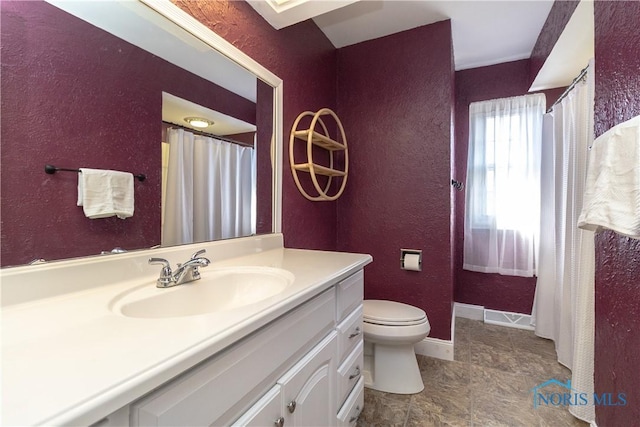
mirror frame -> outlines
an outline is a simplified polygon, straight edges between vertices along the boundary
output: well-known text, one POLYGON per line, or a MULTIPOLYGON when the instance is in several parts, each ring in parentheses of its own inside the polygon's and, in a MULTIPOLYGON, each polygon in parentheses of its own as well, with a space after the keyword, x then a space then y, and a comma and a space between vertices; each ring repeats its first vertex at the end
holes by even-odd
POLYGON ((272 169, 272 233, 282 233, 282 180, 283 94, 283 81, 277 76, 229 42, 218 35, 212 30, 168 0, 137 0, 194 36, 229 59, 253 74, 259 79, 271 86, 274 90, 273 103, 274 122, 273 127, 273 136, 271 149, 272 169))

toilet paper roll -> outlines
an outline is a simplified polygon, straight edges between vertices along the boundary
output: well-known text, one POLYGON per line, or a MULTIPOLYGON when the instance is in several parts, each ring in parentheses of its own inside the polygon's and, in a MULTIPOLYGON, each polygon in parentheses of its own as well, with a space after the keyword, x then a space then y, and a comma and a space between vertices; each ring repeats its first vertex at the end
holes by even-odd
POLYGON ((420 255, 418 254, 405 254, 404 259, 404 269, 407 270, 417 271, 421 271, 420 262, 420 255))

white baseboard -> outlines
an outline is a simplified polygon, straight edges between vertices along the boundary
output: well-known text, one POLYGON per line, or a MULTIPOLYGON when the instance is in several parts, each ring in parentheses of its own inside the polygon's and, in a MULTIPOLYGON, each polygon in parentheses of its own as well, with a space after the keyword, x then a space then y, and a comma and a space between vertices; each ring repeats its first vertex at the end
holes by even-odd
POLYGON ((531 330, 535 329, 531 325, 531 316, 526 314, 507 312, 505 311, 486 309, 482 306, 455 302, 454 305, 454 312, 456 317, 467 318, 467 319, 484 321, 484 323, 517 328, 531 330))
POLYGON ((484 321, 484 306, 474 305, 462 303, 454 302, 454 312, 456 317, 460 317, 469 319, 474 320, 480 320, 484 321))
POLYGON ((444 340, 427 337, 415 345, 415 353, 422 355, 435 358, 452 361, 454 360, 454 349, 453 340, 444 340))
POLYGON ((455 309, 453 310, 451 322, 451 340, 445 340, 428 337, 417 343, 414 347, 416 354, 440 359, 450 361, 454 361, 454 347, 455 325, 455 309))
POLYGON ((526 314, 508 312, 504 311, 484 309, 484 323, 509 327, 530 330, 536 329, 531 324, 531 316, 526 314))
POLYGON ((530 316, 528 315, 491 310, 487 310, 482 306, 455 302, 454 305, 451 327, 451 340, 444 340, 427 337, 415 345, 415 353, 421 355, 451 361, 455 360, 454 359, 455 318, 458 317, 481 321, 489 323, 512 327, 530 329, 529 322, 530 316))

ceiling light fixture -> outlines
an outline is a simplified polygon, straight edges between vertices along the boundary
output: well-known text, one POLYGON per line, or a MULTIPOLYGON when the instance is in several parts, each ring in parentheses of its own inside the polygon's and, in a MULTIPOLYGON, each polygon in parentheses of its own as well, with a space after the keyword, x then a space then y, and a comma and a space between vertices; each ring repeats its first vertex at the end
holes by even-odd
POLYGON ((184 120, 186 122, 192 126, 198 128, 206 128, 214 124, 214 122, 204 118, 198 117, 185 117, 184 120))

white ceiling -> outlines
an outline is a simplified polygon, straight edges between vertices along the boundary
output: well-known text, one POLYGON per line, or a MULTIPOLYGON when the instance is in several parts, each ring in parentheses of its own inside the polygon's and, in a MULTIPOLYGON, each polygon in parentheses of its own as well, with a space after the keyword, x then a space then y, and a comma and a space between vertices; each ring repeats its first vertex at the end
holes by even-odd
POLYGON ((243 133, 256 132, 256 126, 214 110, 212 110, 165 92, 162 92, 162 121, 193 129, 197 131, 201 131, 216 135, 223 136, 243 133), (205 129, 194 127, 183 120, 187 117, 202 117, 215 123, 205 129))
POLYGON ((531 86, 530 91, 535 91, 553 88, 568 86, 579 73, 595 55, 594 48, 595 37, 594 32, 594 5, 592 0, 584 0, 579 3, 566 26, 531 86))
POLYGON ((258 12, 275 28, 280 29, 305 20, 310 19, 328 12, 346 6, 360 0, 255 0, 245 0, 258 12))
MULTIPOLYGON (((415 0, 411 1, 395 0, 362 0, 347 5, 325 0, 292 0, 289 9, 313 8, 315 3, 332 3, 338 8, 312 18, 337 49, 346 46, 451 18, 456 70, 466 69, 522 59, 529 58, 538 36, 553 4, 553 0, 509 0, 497 1, 475 0, 415 0)), ((271 4, 271 0, 251 0, 250 4, 269 22, 276 28, 283 28, 283 15, 272 7, 264 7, 271 4)), ((291 14, 290 25, 300 21, 291 14)), ((301 12, 296 16, 309 16, 301 12)))

